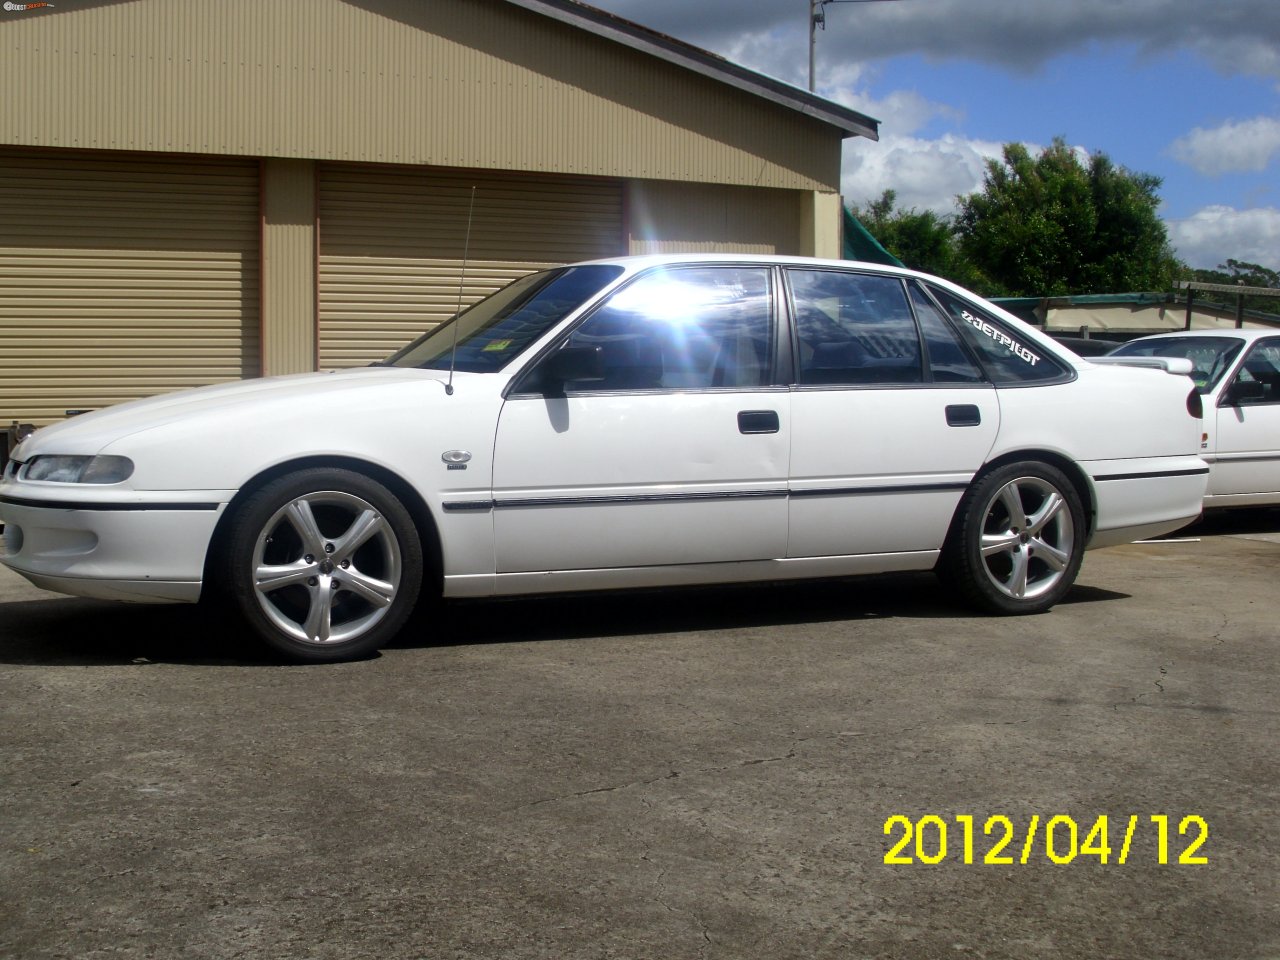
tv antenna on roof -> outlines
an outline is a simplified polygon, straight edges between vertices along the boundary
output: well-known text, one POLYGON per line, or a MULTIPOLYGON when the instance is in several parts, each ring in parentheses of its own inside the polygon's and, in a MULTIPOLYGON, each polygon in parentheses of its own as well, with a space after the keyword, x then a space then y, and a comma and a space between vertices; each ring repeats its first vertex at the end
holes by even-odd
POLYGON ((446 395, 452 396, 454 392, 453 379, 456 361, 456 350, 458 339, 458 330, 462 308, 463 291, 469 256, 469 240, 471 231, 476 189, 474 184, 471 189, 467 224, 464 245, 464 251, 458 289, 457 306, 453 321, 453 336, 450 360, 449 377, 445 387, 446 395))
POLYGON ((816 86, 815 51, 816 47, 816 29, 820 26, 825 30, 826 21, 824 8, 829 3, 858 3, 893 2, 893 0, 808 0, 809 6, 809 73, 808 90, 814 93, 816 86))

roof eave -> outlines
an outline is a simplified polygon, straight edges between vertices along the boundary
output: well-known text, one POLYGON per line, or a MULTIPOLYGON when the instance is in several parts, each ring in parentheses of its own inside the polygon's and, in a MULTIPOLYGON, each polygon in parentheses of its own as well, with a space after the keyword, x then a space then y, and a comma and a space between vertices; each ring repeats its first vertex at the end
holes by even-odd
POLYGON ((627 46, 758 96, 837 128, 844 138, 859 136, 878 141, 878 120, 793 86, 747 69, 724 58, 576 0, 507 0, 514 4, 627 46))

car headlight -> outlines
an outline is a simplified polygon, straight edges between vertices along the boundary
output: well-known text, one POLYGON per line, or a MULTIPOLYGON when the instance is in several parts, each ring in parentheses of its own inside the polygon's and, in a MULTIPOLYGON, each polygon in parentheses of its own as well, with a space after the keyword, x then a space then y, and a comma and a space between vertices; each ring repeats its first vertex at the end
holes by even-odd
POLYGON ((27 465, 23 474, 24 480, 67 483, 112 484, 121 482, 129 478, 134 470, 134 464, 129 458, 118 456, 82 456, 46 455, 34 457, 27 465))

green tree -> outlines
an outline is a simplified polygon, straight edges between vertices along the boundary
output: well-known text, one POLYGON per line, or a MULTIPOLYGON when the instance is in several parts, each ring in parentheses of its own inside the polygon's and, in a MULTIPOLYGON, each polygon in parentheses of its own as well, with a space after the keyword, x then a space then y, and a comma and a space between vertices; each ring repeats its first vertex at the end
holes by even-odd
POLYGON ((1168 290, 1182 268, 1169 245, 1166 229, 1157 214, 1160 178, 1116 166, 1104 153, 1092 154, 1086 164, 1058 137, 1051 146, 1035 157, 1020 143, 1005 144, 1002 161, 988 160, 982 190, 958 199, 959 211, 956 222, 960 250, 978 275, 974 285, 988 295, 1041 296, 1168 290))
POLYGON ((972 279, 972 270, 961 256, 952 219, 929 210, 898 208, 896 191, 886 190, 879 198, 862 207, 851 205, 851 212, 884 247, 908 267, 941 276, 962 284, 972 279))

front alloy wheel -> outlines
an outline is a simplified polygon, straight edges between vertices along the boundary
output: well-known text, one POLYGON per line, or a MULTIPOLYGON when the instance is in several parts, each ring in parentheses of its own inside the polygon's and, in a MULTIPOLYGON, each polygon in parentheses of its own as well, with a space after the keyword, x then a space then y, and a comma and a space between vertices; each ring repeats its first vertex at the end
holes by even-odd
POLYGON ((989 611, 1006 614, 1043 612, 1057 603, 1073 584, 1081 563, 1086 532, 1082 505, 1073 483, 1057 468, 1041 462, 1023 462, 1003 466, 980 478, 963 497, 940 566, 947 578, 971 603, 989 611))
POLYGON ((384 487, 361 475, 343 470, 306 470, 280 478, 253 495, 235 516, 227 554, 233 596, 245 616, 266 642, 295 661, 324 662, 365 655, 385 644, 403 624, 414 606, 422 579, 421 547, 413 522, 399 501, 384 487))

